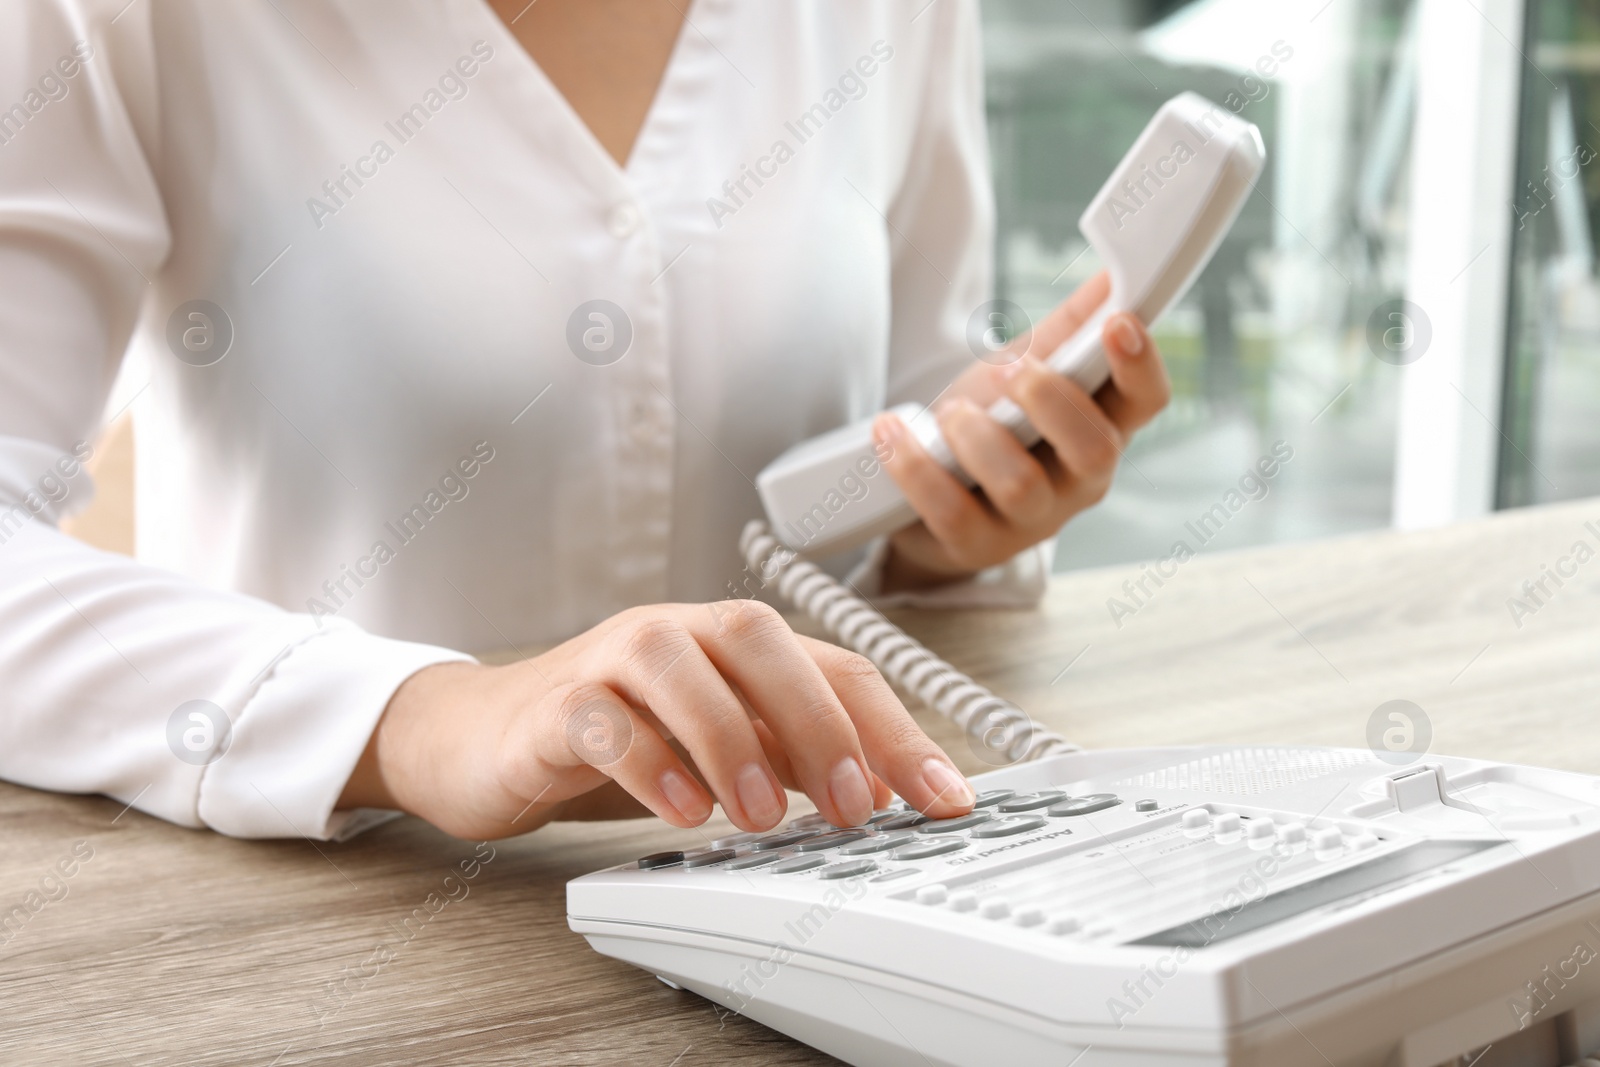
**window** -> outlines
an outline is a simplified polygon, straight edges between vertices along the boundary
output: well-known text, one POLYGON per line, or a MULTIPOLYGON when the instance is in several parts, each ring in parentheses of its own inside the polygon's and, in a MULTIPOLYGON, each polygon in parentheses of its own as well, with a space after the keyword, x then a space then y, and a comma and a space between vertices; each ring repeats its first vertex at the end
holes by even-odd
POLYGON ((1529 6, 1518 142, 1517 175, 1509 222, 1513 226, 1510 317, 1497 494, 1498 507, 1516 506, 1600 494, 1600 421, 1594 417, 1600 398, 1600 279, 1596 275, 1596 205, 1600 200, 1600 81, 1600 3, 1571 0, 1550 0, 1529 6))

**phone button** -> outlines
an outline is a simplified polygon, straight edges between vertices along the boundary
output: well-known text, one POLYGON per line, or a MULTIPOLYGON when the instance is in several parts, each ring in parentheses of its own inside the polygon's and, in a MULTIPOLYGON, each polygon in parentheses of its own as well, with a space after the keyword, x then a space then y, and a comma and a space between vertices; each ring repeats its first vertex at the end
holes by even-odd
POLYGON ((967 815, 948 819, 931 821, 917 828, 917 834, 942 834, 956 832, 970 828, 989 821, 992 817, 988 812, 975 811, 967 815))
POLYGON ((1051 790, 1033 794, 1023 794, 1004 801, 995 809, 1000 813, 1015 813, 1031 811, 1056 803, 1067 798, 1068 794, 1060 790, 1051 790))
POLYGON ((982 792, 976 795, 973 808, 977 809, 996 805, 1006 801, 1016 795, 1014 790, 1004 789, 997 789, 982 792))
POLYGON ((871 854, 886 851, 913 840, 913 835, 908 833, 880 834, 879 835, 857 842, 844 845, 840 850, 840 855, 853 856, 871 854))
POLYGON ((891 854, 890 858, 901 861, 921 860, 955 852, 966 848, 966 841, 958 839, 946 839, 914 843, 900 848, 891 854))
POLYGON ((1115 795, 1102 793, 1084 795, 1060 802, 1048 808, 1046 814, 1053 817, 1072 817, 1084 815, 1099 811, 1121 804, 1121 799, 1115 795))
POLYGON ((669 851, 656 853, 641 858, 637 861, 637 865, 640 870, 653 870, 677 865, 683 862, 684 856, 683 851, 669 851))
POLYGON ((864 839, 870 836, 866 830, 853 829, 825 833, 811 838, 797 845, 795 850, 802 853, 823 851, 864 839))
POLYGON ((683 867, 691 869, 716 864, 733 858, 737 854, 731 849, 714 849, 707 851, 686 855, 683 860, 683 867))
POLYGON ((834 880, 869 873, 877 869, 877 864, 870 860, 858 859, 839 863, 829 866, 818 872, 819 878, 826 880, 834 880))
POLYGON ((1036 816, 1020 816, 1011 818, 1000 819, 974 829, 970 836, 974 839, 984 839, 1011 836, 1033 830, 1046 825, 1046 819, 1036 816))
POLYGON ((780 856, 774 852, 752 853, 727 863, 725 869, 732 871, 740 871, 758 868, 777 861, 780 856))
POLYGON ((875 828, 881 831, 892 831, 906 829, 918 826, 930 821, 927 816, 915 811, 906 811, 877 823, 875 828))
POLYGON ((752 843, 750 848, 754 851, 768 851, 780 849, 817 836, 821 832, 814 829, 801 829, 782 832, 765 837, 752 843))
POLYGON ((770 869, 771 873, 780 874, 796 873, 813 869, 825 865, 828 861, 819 855, 801 855, 786 859, 776 864, 770 869))

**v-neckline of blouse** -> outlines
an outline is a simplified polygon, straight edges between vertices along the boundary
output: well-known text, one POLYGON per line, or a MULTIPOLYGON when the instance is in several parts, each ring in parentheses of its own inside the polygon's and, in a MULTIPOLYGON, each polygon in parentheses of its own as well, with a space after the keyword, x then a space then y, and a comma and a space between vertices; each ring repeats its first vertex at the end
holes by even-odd
POLYGON ((514 52, 538 90, 563 117, 561 122, 613 179, 631 188, 635 185, 655 140, 661 135, 665 115, 688 88, 689 72, 696 58, 693 51, 706 45, 715 48, 691 17, 702 13, 709 0, 685 0, 689 5, 642 123, 636 133, 626 162, 619 164, 540 65, 486 0, 474 0, 474 6, 491 25, 502 45, 514 52))

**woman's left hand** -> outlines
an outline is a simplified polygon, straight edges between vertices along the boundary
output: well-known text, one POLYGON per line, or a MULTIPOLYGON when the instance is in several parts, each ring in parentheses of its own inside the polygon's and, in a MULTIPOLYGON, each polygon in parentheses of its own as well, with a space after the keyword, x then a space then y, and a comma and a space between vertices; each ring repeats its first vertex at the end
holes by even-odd
POLYGON ((1133 314, 1119 313, 1105 323, 1103 338, 1111 379, 1093 396, 1041 362, 1091 317, 1110 291, 1104 272, 1089 280, 1028 333, 1015 339, 1002 353, 1007 363, 978 363, 958 377, 934 410, 941 432, 963 470, 973 477, 982 493, 974 493, 930 457, 909 429, 893 414, 880 415, 873 429, 886 469, 923 521, 893 534, 884 577, 884 592, 934 585, 970 576, 1054 535, 1074 515, 1100 501, 1110 487, 1118 461, 1132 433, 1150 421, 1169 402, 1170 386, 1164 363, 1142 323, 1133 314), (984 410, 1001 396, 1012 398, 1042 435, 1042 442, 1030 451, 984 410))

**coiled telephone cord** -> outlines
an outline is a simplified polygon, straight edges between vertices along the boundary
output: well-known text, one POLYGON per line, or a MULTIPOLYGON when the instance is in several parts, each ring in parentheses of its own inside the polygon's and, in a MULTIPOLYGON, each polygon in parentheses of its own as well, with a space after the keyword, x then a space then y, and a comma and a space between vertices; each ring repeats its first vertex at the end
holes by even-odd
POLYGON ((781 595, 823 626, 839 643, 869 658, 892 684, 912 694, 963 730, 978 757, 997 766, 1079 751, 1082 747, 1036 724, 1022 709, 994 694, 911 638, 838 580, 783 546, 761 519, 748 522, 740 538, 740 549, 751 572, 767 586, 775 582, 781 595))

